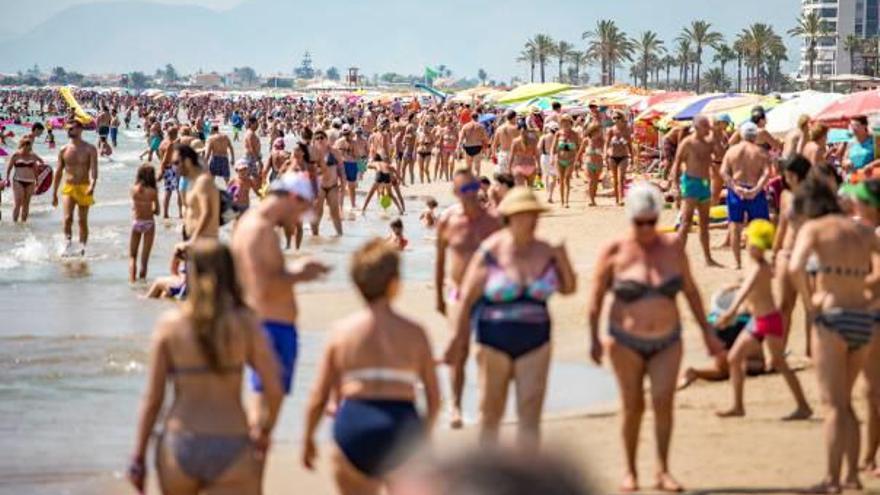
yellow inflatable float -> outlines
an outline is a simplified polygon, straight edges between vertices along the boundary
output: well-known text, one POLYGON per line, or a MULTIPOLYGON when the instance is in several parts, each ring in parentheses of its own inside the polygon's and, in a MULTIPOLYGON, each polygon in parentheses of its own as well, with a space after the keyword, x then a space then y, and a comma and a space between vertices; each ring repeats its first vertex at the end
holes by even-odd
POLYGON ((85 126, 93 126, 95 123, 93 117, 86 112, 75 98, 70 88, 66 87, 63 87, 59 89, 60 94, 67 104, 74 112, 76 120, 85 126))
MULTIPOLYGON (((718 205, 710 208, 710 225, 722 224, 728 221, 727 205, 718 205)), ((676 222, 676 225, 672 226, 660 227, 659 230, 664 233, 672 233, 677 231, 682 219, 679 217, 676 222)), ((699 221, 698 214, 695 212, 692 219, 692 227, 698 226, 699 221)))

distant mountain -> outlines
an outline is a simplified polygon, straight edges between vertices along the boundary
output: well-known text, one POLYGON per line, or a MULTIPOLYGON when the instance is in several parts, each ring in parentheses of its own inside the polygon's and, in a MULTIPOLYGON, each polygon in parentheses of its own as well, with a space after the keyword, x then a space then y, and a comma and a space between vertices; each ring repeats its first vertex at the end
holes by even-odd
MULTIPOLYGON (((26 33, 0 42, 0 72, 12 72, 38 64, 45 69, 58 65, 84 73, 141 70, 151 74, 159 67, 171 62, 181 72, 225 70, 248 64, 259 72, 291 72, 308 49, 317 68, 359 66, 366 75, 385 72, 420 73, 425 65, 446 64, 456 76, 475 77, 478 68, 485 68, 492 79, 527 74, 528 68, 514 61, 527 38, 542 32, 584 46, 581 33, 591 29, 599 18, 612 18, 631 36, 653 28, 670 46, 682 27, 694 19, 705 19, 730 39, 750 22, 768 22, 783 36, 799 13, 800 0, 772 0, 773 8, 766 9, 767 0, 701 0, 667 0, 663 9, 656 9, 656 0, 627 0, 623 3, 576 0, 382 0, 249 0, 223 11, 183 4, 152 3, 148 1, 106 0, 67 7, 26 33)), ((548 77, 556 76, 556 61, 551 59, 547 65, 548 77)), ((704 58, 704 70, 713 65, 710 54, 704 58)), ((795 63, 799 55, 793 49, 788 55, 795 63)), ((796 40, 788 39, 790 48, 796 47, 796 40)))

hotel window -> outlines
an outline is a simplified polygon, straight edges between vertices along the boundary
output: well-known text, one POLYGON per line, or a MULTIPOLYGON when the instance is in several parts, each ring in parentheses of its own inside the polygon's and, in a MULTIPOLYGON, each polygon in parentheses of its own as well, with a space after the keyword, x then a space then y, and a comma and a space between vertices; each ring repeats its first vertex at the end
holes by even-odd
POLYGON ((818 9, 820 17, 825 18, 837 18, 838 10, 836 7, 830 7, 826 8, 822 8, 818 9))
POLYGON ((873 36, 877 35, 880 30, 878 24, 878 16, 880 16, 880 2, 877 0, 866 0, 866 7, 864 36, 873 36))

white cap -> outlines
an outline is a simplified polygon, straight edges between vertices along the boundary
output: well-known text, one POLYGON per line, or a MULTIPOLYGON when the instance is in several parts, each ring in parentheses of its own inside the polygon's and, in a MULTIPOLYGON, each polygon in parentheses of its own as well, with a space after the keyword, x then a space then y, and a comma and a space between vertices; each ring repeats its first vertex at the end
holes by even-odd
POLYGON ((750 122, 746 122, 740 126, 740 133, 744 139, 753 139, 757 137, 759 129, 757 125, 749 121, 750 122))
POLYGON ((632 184, 629 188, 626 195, 625 210, 628 219, 632 219, 644 217, 655 217, 659 216, 664 206, 664 199, 658 187, 647 181, 642 181, 632 184))
POLYGON ((351 126, 349 124, 345 124, 343 125, 342 126, 341 131, 343 134, 348 133, 350 133, 352 130, 351 126))
POLYGON ((306 201, 313 201, 315 196, 312 184, 306 174, 300 173, 289 172, 284 174, 270 184, 269 192, 283 191, 297 196, 306 201))
POLYGON ((332 120, 332 125, 335 126, 341 126, 342 124, 342 120, 339 118, 337 117, 332 120))

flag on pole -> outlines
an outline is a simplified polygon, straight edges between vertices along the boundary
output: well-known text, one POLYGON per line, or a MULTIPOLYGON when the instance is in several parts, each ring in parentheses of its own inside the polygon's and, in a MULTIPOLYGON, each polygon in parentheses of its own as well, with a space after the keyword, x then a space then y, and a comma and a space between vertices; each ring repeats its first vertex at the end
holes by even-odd
POLYGON ((439 71, 431 67, 426 66, 424 76, 427 82, 429 83, 435 79, 440 76, 440 75, 439 71))

